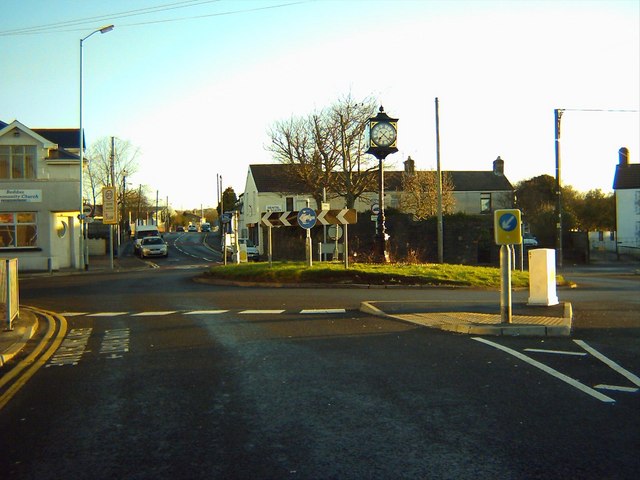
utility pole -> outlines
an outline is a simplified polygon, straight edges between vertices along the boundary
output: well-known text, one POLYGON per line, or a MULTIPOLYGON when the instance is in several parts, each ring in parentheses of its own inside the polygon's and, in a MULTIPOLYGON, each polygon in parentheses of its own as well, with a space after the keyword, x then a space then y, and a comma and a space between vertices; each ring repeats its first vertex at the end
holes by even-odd
POLYGON ((555 125, 555 149, 556 171, 556 217, 557 221, 556 228, 556 265, 558 269, 562 268, 562 208, 561 173, 560 141, 561 119, 564 110, 560 109, 554 109, 555 125))
POLYGON ((437 160, 437 177, 438 175, 437 192, 438 199, 437 206, 437 240, 438 262, 440 264, 444 263, 443 254, 443 211, 442 174, 440 158, 440 146, 439 123, 439 104, 437 96, 435 99, 436 138, 437 160))

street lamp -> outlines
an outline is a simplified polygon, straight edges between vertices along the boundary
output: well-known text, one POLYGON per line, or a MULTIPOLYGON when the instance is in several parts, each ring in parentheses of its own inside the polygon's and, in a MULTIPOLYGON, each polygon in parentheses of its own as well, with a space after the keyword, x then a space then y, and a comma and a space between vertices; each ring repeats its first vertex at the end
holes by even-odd
POLYGON ((85 252, 84 243, 84 221, 85 217, 83 199, 83 169, 84 157, 83 112, 83 42, 96 33, 100 32, 102 34, 109 32, 114 29, 114 25, 108 25, 93 31, 88 35, 80 39, 80 70, 79 93, 79 161, 80 165, 79 169, 80 187, 79 198, 80 196, 79 207, 80 212, 79 215, 81 229, 81 233, 79 245, 80 255, 80 262, 81 268, 88 269, 88 252, 85 252))

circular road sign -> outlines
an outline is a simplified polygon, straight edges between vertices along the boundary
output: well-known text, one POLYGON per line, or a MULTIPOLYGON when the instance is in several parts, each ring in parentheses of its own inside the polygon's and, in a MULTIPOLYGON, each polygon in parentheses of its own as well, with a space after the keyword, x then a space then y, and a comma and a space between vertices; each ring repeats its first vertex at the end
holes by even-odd
POLYGON ((333 225, 333 224, 328 227, 327 232, 328 235, 331 240, 336 240, 341 238, 343 233, 343 228, 339 225, 333 225))
POLYGON ((299 226, 305 229, 310 229, 314 227, 317 219, 315 211, 308 207, 306 207, 301 209, 298 213, 297 218, 299 226))
POLYGON ((371 208, 372 214, 377 215, 379 215, 380 211, 380 205, 377 203, 373 203, 371 206, 371 208))
POLYGON ((508 212, 501 215, 498 220, 500 228, 506 232, 510 232, 514 230, 518 225, 518 220, 513 213, 508 212))

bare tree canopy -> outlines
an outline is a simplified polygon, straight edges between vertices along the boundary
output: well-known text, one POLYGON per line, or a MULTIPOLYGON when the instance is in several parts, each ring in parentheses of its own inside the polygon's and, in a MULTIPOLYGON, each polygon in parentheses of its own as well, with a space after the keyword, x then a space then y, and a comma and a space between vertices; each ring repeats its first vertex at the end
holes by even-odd
MULTIPOLYGON (((436 171, 415 171, 403 173, 402 182, 401 209, 403 212, 413 214, 416 219, 421 220, 437 215, 438 201, 438 176, 436 171)), ((455 201, 453 193, 454 186, 451 174, 448 172, 442 172, 442 207, 443 213, 452 213, 455 206, 455 201)))
POLYGON ((140 150, 128 141, 122 140, 114 137, 103 137, 91 145, 88 152, 87 157, 89 161, 88 171, 87 171, 89 182, 85 182, 85 195, 91 198, 94 206, 103 186, 122 186, 123 176, 128 176, 136 172, 138 168, 137 157, 140 150), (113 150, 112 147, 112 138, 113 138, 113 150))
POLYGON ((271 144, 267 149, 271 151, 276 161, 291 166, 290 175, 303 190, 311 193, 320 208, 325 188, 330 197, 344 197, 347 208, 353 208, 356 199, 365 192, 375 189, 377 164, 372 156, 366 154, 366 132, 369 120, 374 114, 376 107, 375 101, 371 97, 357 103, 349 94, 330 107, 306 117, 292 118, 288 120, 275 123, 270 130, 271 144))

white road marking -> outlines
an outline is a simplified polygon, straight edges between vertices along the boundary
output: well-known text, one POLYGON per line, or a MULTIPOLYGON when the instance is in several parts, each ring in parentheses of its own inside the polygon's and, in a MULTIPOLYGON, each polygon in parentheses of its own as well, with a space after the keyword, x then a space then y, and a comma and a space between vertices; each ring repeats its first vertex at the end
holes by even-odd
POLYGON ((301 309, 300 314, 327 314, 342 313, 346 313, 346 309, 305 309, 307 310, 302 310, 301 309))
POLYGON ((594 388, 606 390, 618 391, 625 392, 634 393, 640 390, 640 389, 631 387, 617 386, 613 385, 599 384, 600 385, 595 385, 594 388))
POLYGON ((150 311, 146 312, 142 312, 133 314, 130 316, 161 316, 173 314, 177 312, 178 311, 150 311))
POLYGON ((226 313, 230 310, 195 310, 197 311, 192 311, 184 312, 185 315, 201 315, 199 314, 205 315, 214 314, 212 315, 226 313))
POLYGON ((603 402, 611 403, 615 403, 615 400, 591 388, 572 378, 517 351, 512 349, 479 337, 472 337, 473 340, 484 343, 507 353, 545 372, 593 397, 603 402))
POLYGON ((244 310, 239 312, 239 314, 280 314, 285 312, 285 310, 244 310))
MULTIPOLYGON (((134 317, 151 316, 159 316, 175 314, 194 315, 213 315, 231 312, 231 310, 225 309, 217 310, 202 310, 182 311, 178 310, 168 311, 121 312, 64 312, 59 315, 67 317, 83 316, 92 317, 111 317, 127 315, 134 317)), ((348 310, 338 308, 334 309, 329 308, 325 309, 304 309, 297 312, 300 314, 344 314, 348 310)), ((238 314, 281 314, 287 311, 283 309, 275 310, 250 310, 245 310, 237 311, 238 314)), ((566 352, 567 354, 580 355, 587 355, 584 353, 574 353, 566 352)))
POLYGON ((100 354, 106 355, 105 358, 110 359, 123 358, 120 354, 129 352, 130 331, 129 328, 121 328, 123 329, 106 330, 100 350, 100 354))
POLYGON ((582 352, 560 351, 556 350, 534 349, 536 348, 526 348, 525 351, 540 353, 558 354, 563 355, 584 356, 588 355, 586 354, 588 353, 582 352))
POLYGON ((572 340, 577 344, 587 351, 589 353, 600 360, 611 368, 625 377, 629 380, 635 385, 640 386, 640 378, 634 374, 625 369, 615 362, 599 352, 585 342, 581 340, 572 340))
POLYGON ((89 338, 92 332, 92 328, 71 329, 54 355, 50 360, 46 367, 55 366, 74 365, 78 364, 83 354, 89 350, 86 350, 89 338))

